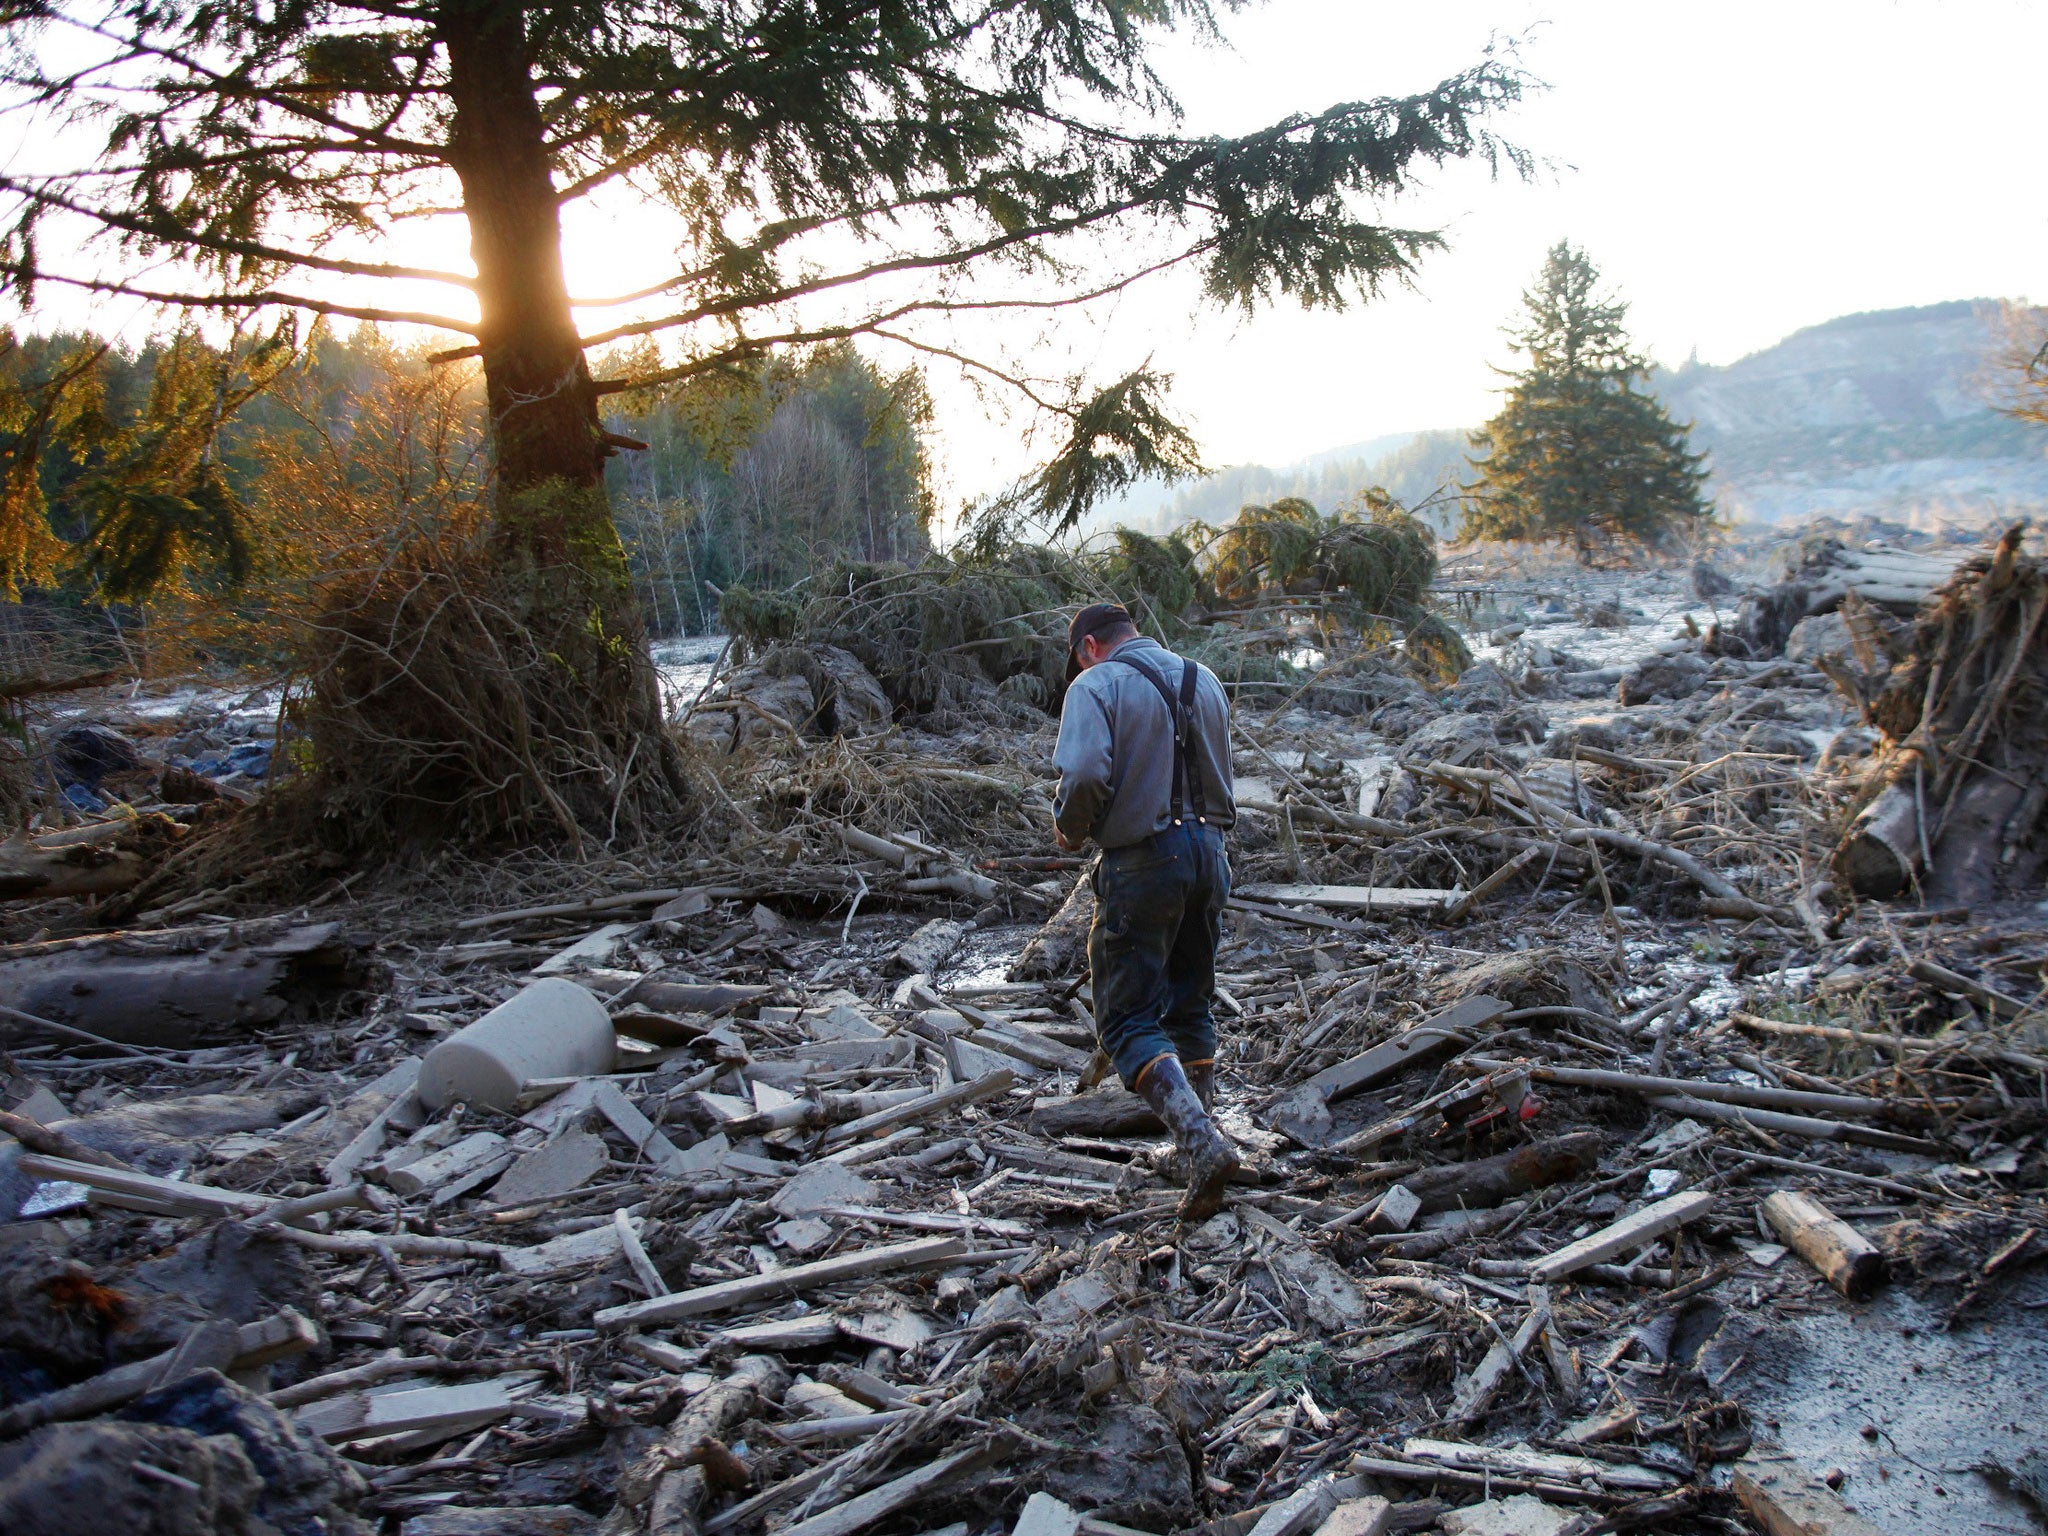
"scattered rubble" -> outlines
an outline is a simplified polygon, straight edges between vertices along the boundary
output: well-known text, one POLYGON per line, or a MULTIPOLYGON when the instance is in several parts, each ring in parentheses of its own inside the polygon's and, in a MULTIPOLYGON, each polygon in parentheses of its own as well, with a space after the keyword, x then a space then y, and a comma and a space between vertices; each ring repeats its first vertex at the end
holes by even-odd
MULTIPOLYGON (((1051 717, 1026 703, 941 735, 842 655, 755 665, 797 701, 788 712, 732 679, 713 789, 730 836, 662 868, 549 867, 451 905, 367 894, 259 923, 188 912, 107 934, 54 931, 1 950, 0 1527, 39 1532, 83 1501, 134 1531, 689 1533, 1305 1536, 1958 1529, 1905 1518, 1888 1478, 1793 1459, 1752 1401, 1813 1321, 1923 1308, 1915 1348, 1950 1345, 2046 1302, 2048 1136, 2037 876, 1946 906, 1864 896, 1836 854, 1874 783, 1901 784, 1895 681, 1858 695, 1857 618, 1787 655, 1731 655, 1689 606, 1722 588, 1684 570, 1659 574, 1681 618, 1647 640, 1634 598, 1453 571, 1443 585, 1486 645, 1455 688, 1431 692, 1396 658, 1325 657, 1335 679, 1403 678, 1335 709, 1269 689, 1239 708, 1237 888, 1219 969, 1223 1122, 1246 1159, 1222 1214, 1178 1229, 1175 1160, 1144 1104, 1108 1081, 1088 1024, 1086 866, 1047 846, 1051 717)), ((1962 561, 1887 659, 1890 680, 1947 656, 1972 615, 1991 615, 1971 676, 2012 679, 2013 704, 1932 713, 1932 760, 2017 765, 2030 712, 2038 577, 2015 542, 1962 561)), ((1945 1516, 2023 1482, 2024 1446, 1931 1449, 1873 1419, 1866 1453, 1902 1485, 1940 1463, 1945 1516)), ((1993 829, 2031 859, 2024 795, 1993 829)))

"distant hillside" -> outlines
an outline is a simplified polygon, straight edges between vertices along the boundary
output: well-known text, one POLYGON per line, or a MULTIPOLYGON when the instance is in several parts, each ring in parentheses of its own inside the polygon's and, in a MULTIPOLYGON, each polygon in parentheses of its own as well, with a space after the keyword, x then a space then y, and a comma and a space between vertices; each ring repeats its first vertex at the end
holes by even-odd
POLYGON ((1768 523, 1814 515, 1877 515, 1916 524, 2022 515, 2048 509, 2048 429, 2010 419, 1996 411, 2001 324, 1996 303, 1963 301, 1925 307, 1854 314, 1801 330, 1773 346, 1722 367, 1689 364, 1652 380, 1676 418, 1694 421, 1694 443, 1709 452, 1714 477, 1710 488, 1725 516, 1768 523))
MULTIPOLYGON (((1267 504, 1284 497, 1299 496, 1328 511, 1370 487, 1382 487, 1413 508, 1469 473, 1465 460, 1466 434, 1458 429, 1392 434, 1324 452, 1280 468, 1254 464, 1226 467, 1191 485, 1178 487, 1142 486, 1097 508, 1083 526, 1091 530, 1126 525, 1158 534, 1197 520, 1214 525, 1229 521, 1245 504, 1267 504)), ((1456 519, 1441 503, 1433 519, 1447 533, 1456 519)))
MULTIPOLYGON (((2002 323, 1995 301, 1962 302, 1849 315, 1800 330, 1773 346, 1721 367, 1694 363, 1653 373, 1652 384, 1677 420, 1694 422, 1694 443, 1710 455, 1710 495, 1731 522, 1765 522, 1872 515, 1926 529, 1950 521, 1976 522, 2048 512, 2048 428, 2014 420, 1997 411, 2002 323)), ((1466 430, 1395 433, 1336 448, 1287 466, 1233 465, 1187 488, 1142 487, 1090 517, 1091 529, 1126 524, 1160 533, 1189 521, 1226 522, 1243 504, 1301 495, 1327 511, 1368 486, 1382 486, 1411 507, 1468 477, 1466 430)), ((1443 532, 1455 526, 1455 508, 1445 501, 1431 517, 1443 532)))

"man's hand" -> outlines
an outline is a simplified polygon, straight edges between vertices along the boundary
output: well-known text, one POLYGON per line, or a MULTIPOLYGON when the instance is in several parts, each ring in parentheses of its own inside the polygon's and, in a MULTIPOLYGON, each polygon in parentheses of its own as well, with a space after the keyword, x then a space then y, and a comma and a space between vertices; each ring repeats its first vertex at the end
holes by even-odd
POLYGON ((1058 848, 1065 852, 1072 853, 1079 852, 1083 845, 1077 842, 1070 841, 1064 832, 1055 827, 1055 841, 1058 848))

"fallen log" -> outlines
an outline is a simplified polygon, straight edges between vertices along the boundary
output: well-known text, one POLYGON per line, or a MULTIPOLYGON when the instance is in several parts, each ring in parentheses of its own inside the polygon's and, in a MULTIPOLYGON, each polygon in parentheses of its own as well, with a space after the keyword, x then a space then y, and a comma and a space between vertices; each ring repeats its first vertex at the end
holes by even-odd
POLYGON ((1085 968, 1087 939, 1096 908, 1091 871, 1083 871, 1061 905, 1030 940, 1006 974, 1011 981, 1053 980, 1085 968))
POLYGON ((1164 1134, 1166 1127, 1144 1098, 1117 1085, 1069 1097, 1035 1099, 1029 1118, 1030 1129, 1038 1135, 1053 1138, 1068 1136, 1090 1136, 1108 1139, 1164 1134))
POLYGON ((962 1238, 948 1237, 915 1240, 843 1254, 822 1260, 600 1310, 593 1320, 599 1329, 643 1326, 722 1311, 820 1288, 845 1281, 949 1262, 966 1254, 969 1246, 962 1238))
POLYGON ((1886 1263, 1882 1252, 1811 1197, 1794 1191, 1776 1191, 1762 1202, 1762 1215, 1786 1246, 1811 1266, 1839 1293, 1851 1300, 1866 1300, 1884 1280, 1886 1263))
MULTIPOLYGON (((155 943, 140 935, 118 934, 97 945, 29 955, 0 962, 0 1004, 119 1043, 154 1048, 186 1049, 240 1036, 283 1017, 295 996, 343 986, 356 974, 361 949, 335 923, 295 926, 270 924, 222 937, 221 930, 185 931, 174 948, 155 943)), ((0 1044, 11 1043, 23 1026, 0 1015, 0 1044)))
POLYGON ((1400 1181, 1419 1200, 1418 1214, 1447 1210, 1496 1206, 1512 1197, 1568 1180, 1590 1170, 1598 1163, 1603 1144, 1598 1132, 1577 1132, 1540 1141, 1488 1158, 1460 1164, 1421 1169, 1400 1181))
POLYGON ((1696 1097, 1675 1095, 1650 1095, 1647 1101, 1656 1107, 1695 1119, 1749 1126, 1766 1133, 1792 1135, 1808 1139, 1853 1142, 1890 1150, 1939 1155, 1942 1147, 1935 1142, 1863 1125, 1704 1100, 1696 1097))
POLYGON ((108 1370, 83 1382, 48 1392, 0 1411, 0 1439, 11 1439, 45 1423, 85 1418, 102 1414, 196 1370, 247 1371, 321 1346, 321 1330, 295 1310, 288 1309, 247 1324, 200 1324, 174 1349, 108 1370))
POLYGON ((158 815, 144 818, 125 817, 32 838, 18 834, 0 842, 0 901, 112 895, 134 888, 154 868, 159 853, 184 831, 167 817, 158 815))

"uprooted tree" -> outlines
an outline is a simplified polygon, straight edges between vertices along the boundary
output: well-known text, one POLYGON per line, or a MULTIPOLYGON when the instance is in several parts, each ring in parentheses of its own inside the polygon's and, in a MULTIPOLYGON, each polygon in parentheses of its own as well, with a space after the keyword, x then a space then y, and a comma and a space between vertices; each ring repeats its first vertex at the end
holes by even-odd
POLYGON ((1535 286, 1523 295, 1527 322, 1509 338, 1528 361, 1512 375, 1504 407, 1472 440, 1475 481, 1466 486, 1465 537, 1570 543, 1582 560, 1600 564, 1702 529, 1712 520, 1700 491, 1706 477, 1701 456, 1688 449, 1688 428, 1672 422, 1655 396, 1643 389, 1649 361, 1634 349, 1625 330, 1626 304, 1599 294, 1599 274, 1584 252, 1562 241, 1551 249, 1535 286))
POLYGON ((230 316, 268 308, 434 326, 468 339, 448 357, 481 359, 495 479, 487 531, 473 546, 395 551, 334 592, 313 686, 313 742, 324 772, 353 776, 359 805, 406 798, 500 831, 551 818, 566 832, 643 827, 683 794, 605 493, 605 460, 627 444, 604 429, 599 402, 637 384, 711 374, 780 347, 866 335, 983 370, 1062 422, 1062 444, 1024 492, 1062 527, 1107 489, 1197 466, 1193 441, 1162 409, 1163 380, 1142 367, 1104 386, 1028 379, 920 328, 940 316, 1085 304, 1169 267, 1193 267, 1215 303, 1250 308, 1281 297, 1332 307, 1404 278, 1439 236, 1375 223, 1362 204, 1401 192, 1419 168, 1471 156, 1526 164, 1481 125, 1525 88, 1513 64, 1492 58, 1413 97, 1346 103, 1232 139, 1184 135, 1152 50, 1171 27, 1214 30, 1210 0, 913 0, 909 3, 517 3, 506 0, 131 5, 52 2, 7 7, 8 97, 32 152, 3 175, 5 284, 24 305, 52 284, 230 316), (675 270, 631 294, 572 295, 560 251, 563 208, 592 197, 640 196, 675 216, 675 270), (474 273, 423 266, 392 254, 393 229, 451 211, 467 220, 474 273), (599 381, 585 362, 588 348, 664 333, 674 348, 651 374, 599 381), (433 312, 395 298, 434 284, 469 299, 433 312), (586 331, 578 313, 627 316, 586 331))

